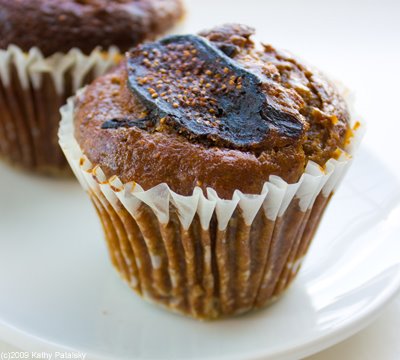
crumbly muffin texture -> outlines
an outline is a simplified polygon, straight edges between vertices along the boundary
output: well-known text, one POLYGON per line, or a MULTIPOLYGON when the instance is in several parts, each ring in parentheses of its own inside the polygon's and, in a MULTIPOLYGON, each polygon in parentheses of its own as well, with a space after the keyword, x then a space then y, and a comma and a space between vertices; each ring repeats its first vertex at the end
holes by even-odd
POLYGON ((75 47, 88 55, 95 47, 100 46, 105 49, 113 45, 118 46, 123 52, 146 39, 152 39, 168 30, 183 16, 183 6, 181 0, 0 0, 0 49, 4 49, 13 43, 26 51, 35 46, 39 48, 46 57, 57 52, 66 52, 75 47))
POLYGON ((201 33, 197 36, 177 36, 138 46, 128 53, 126 61, 110 73, 98 79, 85 90, 76 101, 75 124, 75 135, 83 151, 93 163, 101 166, 107 176, 118 175, 123 182, 135 181, 147 189, 164 182, 173 190, 183 195, 190 195, 196 185, 204 190, 208 187, 215 189, 221 198, 230 198, 236 189, 246 193, 259 193, 270 175, 277 175, 290 183, 296 182, 304 171, 307 161, 311 160, 323 166, 329 158, 334 157, 337 149, 344 147, 350 120, 346 104, 334 86, 321 74, 290 55, 266 44, 256 43, 252 38, 254 30, 246 26, 234 24, 221 26, 201 33))

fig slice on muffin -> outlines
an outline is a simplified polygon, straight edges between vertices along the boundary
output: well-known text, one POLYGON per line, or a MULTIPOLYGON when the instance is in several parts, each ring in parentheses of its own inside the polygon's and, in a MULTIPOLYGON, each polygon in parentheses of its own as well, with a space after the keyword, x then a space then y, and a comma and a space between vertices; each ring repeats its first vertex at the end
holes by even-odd
POLYGON ((164 127, 169 126, 180 134, 197 141, 206 141, 211 145, 232 148, 250 149, 276 146, 272 141, 271 132, 276 132, 279 137, 279 143, 289 143, 302 135, 304 122, 302 118, 280 110, 268 102, 268 96, 262 92, 263 83, 269 80, 246 69, 235 62, 204 38, 192 35, 167 37, 156 44, 146 44, 131 51, 127 59, 129 86, 133 92, 150 110, 154 128, 159 127, 161 118, 164 127))

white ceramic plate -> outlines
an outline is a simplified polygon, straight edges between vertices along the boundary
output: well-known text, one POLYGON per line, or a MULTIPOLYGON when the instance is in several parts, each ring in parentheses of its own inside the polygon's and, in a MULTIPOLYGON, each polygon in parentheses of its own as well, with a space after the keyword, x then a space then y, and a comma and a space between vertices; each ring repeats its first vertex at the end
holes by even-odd
POLYGON ((267 309, 236 318, 208 323, 202 323, 175 315, 142 301, 122 282, 109 263, 98 220, 88 199, 75 181, 54 181, 26 175, 4 167, 0 167, 0 337, 23 349, 73 349, 87 352, 91 358, 124 359, 252 359, 277 358, 281 359, 298 358, 318 351, 351 335, 366 325, 393 296, 400 285, 400 246, 398 240, 400 225, 400 183, 366 147, 362 147, 341 188, 331 203, 299 277, 281 301, 267 309), (375 175, 370 177, 372 167, 375 175))
POLYGON ((339 0, 330 2, 285 0, 279 1, 246 0, 244 7, 243 0, 186 0, 189 10, 186 30, 193 31, 226 22, 243 22, 258 28, 260 39, 289 49, 338 76, 356 90, 363 111, 370 121, 366 139, 353 166, 329 208, 299 277, 282 300, 266 310, 233 319, 210 323, 200 323, 165 312, 138 299, 119 278, 109 264, 98 221, 89 201, 77 184, 72 181, 53 181, 25 175, 0 166, 0 338, 29 351, 72 349, 88 352, 91 358, 124 359, 140 358, 153 359, 167 358, 182 359, 297 359, 320 350, 353 334, 372 320, 397 291, 400 281, 400 174, 398 154, 399 120, 393 113, 394 104, 398 104, 398 76, 396 71, 399 61, 394 45, 398 44, 398 1, 371 2, 339 0))

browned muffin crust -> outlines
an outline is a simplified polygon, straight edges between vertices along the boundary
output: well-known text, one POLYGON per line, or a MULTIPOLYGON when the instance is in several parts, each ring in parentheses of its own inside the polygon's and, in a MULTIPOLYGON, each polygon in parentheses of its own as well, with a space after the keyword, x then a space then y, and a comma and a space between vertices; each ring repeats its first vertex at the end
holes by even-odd
POLYGON ((66 52, 75 47, 80 49, 88 55, 97 45, 105 48, 114 45, 124 51, 146 39, 152 39, 163 33, 175 24, 183 15, 183 8, 181 0, 0 0, 0 48, 4 49, 13 44, 19 46, 26 52, 32 47, 36 46, 47 56, 57 52, 66 52))
POLYGON ((77 99, 75 117, 75 133, 77 140, 84 152, 93 163, 101 166, 107 176, 118 175, 123 182, 136 181, 146 190, 165 181, 173 191, 185 195, 191 194, 195 186, 214 188, 222 198, 230 198, 236 188, 245 193, 259 193, 270 175, 277 175, 290 183, 296 182, 304 171, 307 161, 312 160, 322 165, 333 156, 337 147, 343 147, 349 125, 349 116, 345 103, 336 90, 320 73, 310 69, 290 55, 281 52, 268 45, 257 48, 251 39, 252 29, 238 25, 226 25, 201 34, 235 61, 253 72, 262 74, 268 81, 262 85, 262 91, 278 110, 292 115, 302 124, 302 133, 290 142, 277 143, 261 148, 233 148, 217 143, 198 141, 166 126, 159 126, 150 130, 136 126, 118 126, 114 128, 103 127, 111 121, 119 122, 123 119, 139 119, 146 118, 148 110, 128 86, 128 70, 126 62, 109 74, 98 79, 77 99))

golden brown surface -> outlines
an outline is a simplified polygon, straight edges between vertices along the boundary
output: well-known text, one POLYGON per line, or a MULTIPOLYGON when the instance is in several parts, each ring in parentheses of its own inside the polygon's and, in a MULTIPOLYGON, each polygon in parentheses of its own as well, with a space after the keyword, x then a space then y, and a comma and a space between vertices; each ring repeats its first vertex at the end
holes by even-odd
POLYGON ((304 124, 303 133, 295 142, 285 146, 268 148, 262 151, 245 151, 214 146, 190 140, 179 134, 161 128, 151 132, 135 127, 111 129, 102 129, 102 124, 111 119, 142 117, 146 110, 139 102, 127 85, 127 69, 124 63, 111 73, 96 80, 79 98, 76 105, 75 135, 84 152, 93 163, 101 166, 107 176, 118 175, 123 182, 136 181, 146 189, 163 182, 167 183, 172 190, 184 195, 192 194, 194 186, 213 187, 223 199, 231 197, 234 190, 238 189, 246 193, 258 193, 270 175, 277 175, 291 183, 296 182, 301 175, 308 160, 312 160, 322 165, 332 156, 337 148, 343 146, 349 121, 349 117, 345 103, 336 90, 322 75, 300 63, 294 58, 275 49, 269 45, 264 45, 258 50, 251 39, 252 30, 246 27, 235 25, 222 27, 201 33, 220 48, 229 47, 232 59, 256 72, 261 72, 270 80, 263 90, 270 100, 282 110, 295 116, 304 124))
POLYGON ((88 55, 97 45, 106 48, 113 45, 124 51, 146 39, 152 39, 168 30, 183 16, 183 6, 181 0, 0 0, 0 49, 4 49, 11 44, 17 45, 25 51, 35 46, 39 47, 45 56, 58 52, 67 52, 72 48, 77 47, 88 55))

